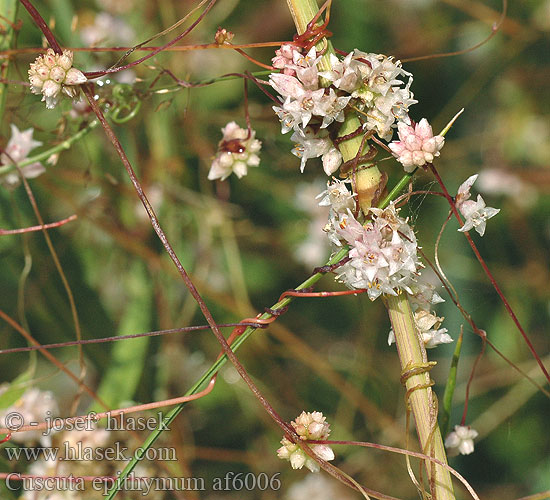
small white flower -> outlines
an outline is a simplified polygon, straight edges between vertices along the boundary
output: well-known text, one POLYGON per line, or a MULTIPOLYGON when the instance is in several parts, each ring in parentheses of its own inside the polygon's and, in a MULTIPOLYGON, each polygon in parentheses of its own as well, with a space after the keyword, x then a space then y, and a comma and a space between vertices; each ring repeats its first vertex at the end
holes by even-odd
POLYGON ((296 143, 295 147, 292 151, 293 154, 301 159, 300 171, 303 172, 308 159, 322 156, 328 153, 333 149, 333 145, 327 131, 322 130, 317 133, 315 133, 311 127, 306 127, 305 129, 297 131, 296 130, 290 139, 296 143))
POLYGON ((357 68, 357 61, 353 60, 354 53, 350 52, 345 58, 344 60, 340 60, 335 54, 330 54, 329 58, 332 70, 320 73, 321 76, 332 82, 335 87, 341 90, 351 93, 355 90, 361 81, 361 74, 357 68))
POLYGON ((71 98, 76 98, 79 91, 79 86, 88 80, 81 71, 72 67, 73 59, 73 54, 71 50, 66 50, 61 54, 56 54, 52 49, 48 49, 45 54, 38 56, 36 60, 32 63, 28 72, 29 80, 31 84, 31 91, 35 94, 42 94, 47 108, 51 109, 56 106, 61 91, 71 98))
POLYGON ((342 155, 338 149, 332 146, 327 152, 322 155, 322 160, 323 168, 324 172, 328 175, 332 175, 339 168, 343 161, 342 155))
MULTIPOLYGON (((302 440, 325 440, 329 437, 330 431, 330 426, 321 412, 301 412, 303 413, 290 423, 302 440)), ((312 472, 318 472, 320 468, 316 461, 311 458, 296 444, 285 438, 280 441, 283 446, 276 451, 279 458, 289 460, 291 465, 295 469, 301 469, 304 465, 312 472)), ((334 460, 334 455, 333 451, 329 446, 321 444, 313 444, 309 446, 317 456, 326 461, 334 460)))
POLYGON ((130 44, 135 37, 134 31, 125 21, 106 12, 100 12, 95 17, 93 24, 83 27, 80 31, 80 35, 83 41, 86 46, 96 46, 100 44, 123 45, 130 44))
POLYGON ((455 202, 457 208, 465 218, 464 225, 457 231, 464 232, 468 231, 474 228, 483 237, 486 227, 486 221, 500 212, 500 209, 496 209, 491 207, 487 207, 482 197, 478 193, 477 201, 470 200, 470 190, 478 176, 477 174, 470 177, 459 187, 455 202))
POLYGON ((411 172, 418 166, 422 166, 433 161, 435 156, 439 156, 439 152, 444 144, 444 137, 438 135, 434 137, 432 129, 427 120, 423 118, 420 122, 412 126, 404 122, 398 123, 398 132, 400 141, 394 141, 388 145, 397 159, 402 164, 406 172, 411 172))
POLYGON ((426 348, 432 348, 436 347, 441 344, 445 344, 453 342, 453 340, 447 332, 447 328, 443 328, 438 330, 434 329, 422 333, 422 338, 426 348))
MULTIPOLYGON (((439 328, 444 318, 438 317, 423 309, 418 309, 414 314, 415 323, 426 348, 433 348, 440 344, 449 343, 453 342, 453 340, 448 333, 446 328, 439 328)), ((391 329, 388 338, 388 346, 395 342, 395 334, 391 329)))
POLYGON ((331 88, 328 95, 323 95, 322 99, 320 100, 316 114, 323 117, 321 128, 325 128, 330 125, 333 121, 342 122, 344 121, 344 110, 352 96, 338 97, 332 88, 331 88))
POLYGON ((445 440, 445 446, 451 451, 457 452, 463 455, 471 454, 474 450, 474 439, 478 436, 478 432, 468 426, 455 425, 454 431, 450 433, 445 440))
POLYGON ((247 170, 249 166, 259 166, 260 159, 257 154, 261 148, 261 142, 255 138, 255 131, 251 129, 250 136, 247 130, 240 127, 234 121, 229 123, 222 129, 223 137, 218 146, 218 153, 212 163, 208 176, 209 180, 219 179, 223 180, 233 173, 239 178, 247 174, 247 170))
POLYGON ((298 78, 283 74, 270 74, 270 85, 282 96, 283 100, 282 109, 291 115, 294 123, 294 128, 302 127, 306 127, 310 121, 313 115, 324 116, 326 113, 324 109, 326 99, 324 95, 324 89, 312 90, 305 88, 298 78))
POLYGON ((347 213, 348 210, 355 210, 355 202, 354 198, 356 195, 346 188, 346 184, 352 184, 350 179, 342 181, 337 179, 333 179, 333 182, 327 182, 327 189, 318 195, 316 199, 322 198, 318 206, 326 206, 330 207, 330 210, 336 213, 347 213))
MULTIPOLYGON (((3 165, 9 165, 15 163, 20 163, 27 158, 31 150, 43 144, 33 139, 34 128, 30 128, 22 132, 13 124, 11 124, 11 137, 4 151, 0 156, 0 163, 3 165)), ((25 178, 34 178, 46 171, 41 163, 36 162, 29 165, 22 167, 21 171, 25 178)), ((0 183, 8 188, 12 189, 18 186, 20 182, 18 171, 12 171, 0 177, 0 183)))
POLYGON ((438 317, 425 310, 421 309, 414 312, 414 319, 422 338, 426 348, 433 348, 440 344, 453 342, 453 340, 448 333, 446 328, 440 328, 441 324, 444 319, 443 317, 438 317))

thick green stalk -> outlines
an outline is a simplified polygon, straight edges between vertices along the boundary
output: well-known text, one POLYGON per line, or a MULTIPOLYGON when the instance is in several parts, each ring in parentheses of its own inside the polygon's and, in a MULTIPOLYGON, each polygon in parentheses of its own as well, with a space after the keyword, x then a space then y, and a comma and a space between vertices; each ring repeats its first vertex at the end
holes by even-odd
MULTIPOLYGON (((401 379, 406 388, 407 408, 410 404, 414 417, 418 435, 423 452, 447 464, 446 453, 437 421, 437 404, 430 386, 430 380, 429 371, 433 365, 427 362, 426 353, 416 328, 412 311, 407 294, 403 292, 395 296, 386 296, 389 315, 394 333, 402 371, 401 379)), ((439 500, 455 500, 450 473, 445 469, 437 465, 427 463, 428 477, 430 478, 432 498, 439 500)))
MULTIPOLYGON (((368 213, 368 209, 377 201, 385 184, 385 177, 376 166, 366 162, 358 162, 357 171, 354 175, 355 188, 357 192, 359 204, 364 213, 368 213)), ((305 31, 309 22, 313 19, 318 10, 317 2, 313 0, 286 0, 299 35, 305 31)), ((345 162, 352 160, 359 154, 362 142, 362 133, 339 144, 339 148, 345 162)), ((355 112, 350 112, 346 116, 337 136, 342 137, 357 132, 361 124, 355 112)), ((331 69, 329 55, 335 51, 329 41, 323 39, 317 46, 318 51, 326 48, 325 53, 319 64, 321 70, 325 71, 331 69)))
MULTIPOLYGON (((443 462, 447 463, 445 450, 437 422, 437 406, 430 387, 429 366, 423 344, 417 332, 412 311, 407 295, 401 292, 397 297, 388 296, 387 301, 390 318, 396 337, 396 342, 402 370, 402 379, 407 389, 407 404, 411 406, 415 419, 418 435, 424 452, 433 456, 443 462)), ((385 185, 385 177, 376 166, 368 163, 358 163, 358 170, 355 176, 355 189, 358 194, 359 203, 363 212, 367 213, 370 206, 377 201, 385 185)), ((433 499, 444 500, 454 499, 453 488, 449 472, 442 467, 426 464, 430 481, 430 487, 433 499)), ((317 2, 313 0, 286 0, 299 34, 303 33, 318 10, 317 2)), ((361 153, 362 133, 345 141, 338 145, 345 162, 351 160, 361 153)), ((338 134, 341 137, 354 133, 361 125, 357 115, 349 112, 338 134)), ((322 64, 326 65, 328 61, 328 54, 333 50, 329 42, 322 64)), ((387 204, 387 197, 381 204, 387 204)), ((395 189, 401 189, 401 184, 395 189)))

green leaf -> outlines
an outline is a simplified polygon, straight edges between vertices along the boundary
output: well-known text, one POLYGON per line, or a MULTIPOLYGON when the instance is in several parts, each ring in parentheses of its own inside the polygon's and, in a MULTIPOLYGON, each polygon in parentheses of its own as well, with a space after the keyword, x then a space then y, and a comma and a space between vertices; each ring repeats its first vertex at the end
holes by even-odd
POLYGON ((17 377, 9 384, 9 388, 4 392, 0 396, 0 409, 8 408, 10 406, 20 399, 28 387, 27 382, 32 379, 32 371, 29 369, 17 377))
POLYGON ((443 400, 443 407, 440 418, 440 426, 443 438, 449 433, 450 418, 452 405, 452 400, 456 384, 457 369, 463 338, 462 328, 459 336, 453 356, 445 389, 443 400))
MULTIPOLYGON (((124 401, 128 401, 133 398, 142 375, 149 343, 149 336, 134 339, 115 342, 111 354, 110 366, 102 381, 98 391, 98 396, 111 408, 119 408, 124 401)), ((153 298, 150 283, 150 278, 147 273, 146 268, 142 263, 136 263, 130 271, 130 279, 126 287, 128 298, 128 306, 119 325, 119 334, 124 335, 149 330, 151 325, 153 298)), ((103 411, 102 407, 95 403, 91 411, 103 411)))

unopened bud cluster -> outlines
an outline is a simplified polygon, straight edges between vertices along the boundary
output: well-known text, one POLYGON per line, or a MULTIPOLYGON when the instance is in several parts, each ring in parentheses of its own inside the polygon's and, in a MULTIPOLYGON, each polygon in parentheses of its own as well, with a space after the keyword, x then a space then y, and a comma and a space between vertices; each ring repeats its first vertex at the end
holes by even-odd
POLYGON ((48 49, 46 53, 40 56, 31 64, 28 72, 29 80, 31 84, 31 91, 35 94, 42 94, 42 101, 46 101, 46 107, 49 109, 55 108, 61 92, 73 99, 77 97, 79 90, 78 86, 86 82, 88 78, 79 70, 72 67, 73 63, 73 54, 71 50, 66 50, 61 54, 56 54, 52 49, 48 49))
MULTIPOLYGON (((329 437, 330 431, 330 427, 322 413, 323 412, 302 412, 291 425, 302 440, 325 440, 329 437)), ((300 469, 305 465, 311 472, 318 472, 320 468, 316 461, 310 457, 296 444, 286 438, 282 438, 281 443, 283 446, 278 449, 277 452, 279 458, 289 460, 291 465, 295 469, 300 469)), ((322 444, 311 444, 310 448, 318 457, 326 461, 334 460, 334 454, 332 450, 329 446, 322 444)))

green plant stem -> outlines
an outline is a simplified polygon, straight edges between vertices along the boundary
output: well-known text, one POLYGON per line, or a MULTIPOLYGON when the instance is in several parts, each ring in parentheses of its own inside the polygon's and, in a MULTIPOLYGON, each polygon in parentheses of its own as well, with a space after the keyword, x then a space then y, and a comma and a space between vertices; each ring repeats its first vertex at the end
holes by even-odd
POLYGON ((449 374, 445 388, 443 399, 443 407, 440 418, 440 427, 441 431, 444 436, 449 432, 452 403, 453 396, 456 384, 457 370, 463 338, 462 330, 461 330, 453 355, 449 372, 449 374))
MULTIPOLYGON (((112 486, 107 495, 105 500, 112 500, 120 489, 126 477, 132 472, 148 450, 156 441, 163 431, 167 429, 177 416, 185 407, 187 403, 182 403, 170 410, 159 425, 147 438, 112 486)), ((297 15, 301 21, 297 31, 301 33, 306 29, 307 25, 317 12, 318 8, 314 1, 307 1, 306 9, 309 9, 309 16, 306 21, 300 5, 305 3, 298 0, 287 0, 288 4, 293 16, 297 15)), ((200 391, 227 361, 227 356, 223 355, 217 360, 212 365, 195 383, 185 394, 185 396, 193 395, 200 391)), ((361 145, 361 138, 354 138, 342 143, 346 152, 344 159, 346 161, 355 157, 361 145)), ((258 328, 248 327, 235 341, 231 346, 232 351, 236 352, 242 345, 258 328)), ((356 116, 350 115, 346 120, 340 133, 345 135, 357 129, 360 123, 356 116)), ((319 272, 310 277, 294 289, 299 290, 308 288, 316 284, 325 273, 319 272)), ((344 247, 328 261, 327 265, 334 265, 347 256, 350 248, 344 247)), ((406 186, 413 174, 406 174, 390 194, 394 197, 406 186)), ((276 311, 281 310, 290 304, 293 300, 293 296, 288 296, 271 306, 271 310, 276 311)), ((377 206, 384 208, 389 203, 390 199, 386 198, 377 206)), ((269 319, 274 315, 264 312, 259 319, 269 319)), ((332 48, 328 42, 327 49, 327 58, 332 48)))
MULTIPOLYGON (((385 182, 384 176, 380 171, 377 166, 369 162, 358 162, 354 178, 355 189, 358 195, 358 202, 365 215, 368 211, 385 182)), ((316 0, 286 0, 299 35, 305 32, 308 25, 317 13, 319 9, 316 0)), ((352 160, 363 152, 359 150, 362 148, 362 134, 339 143, 339 149, 345 162, 352 160)), ((362 126, 356 112, 348 112, 337 136, 343 137, 356 131, 362 126)), ((320 69, 324 71, 331 70, 329 55, 335 52, 330 42, 324 39, 317 46, 318 50, 326 49, 324 54, 319 63, 320 69)))
MULTIPOLYGON (((437 421, 437 404, 430 386, 431 380, 429 374, 431 366, 427 360, 426 353, 416 328, 412 311, 407 293, 402 292, 395 296, 386 296, 388 311, 395 336, 402 372, 401 379, 406 388, 406 405, 411 407, 415 420, 418 435, 423 452, 434 457, 442 462, 447 463, 446 453, 437 421)), ((445 469, 432 463, 426 463, 432 498, 439 500, 455 500, 450 473, 445 469)))
MULTIPOLYGON (((16 22, 17 12, 19 3, 18 0, 0 0, 0 8, 1 22, 0 26, 3 28, 0 32, 0 52, 12 48, 15 38, 15 31, 14 27, 16 22)), ((2 122, 5 108, 6 98, 8 87, 7 83, 0 83, 0 122, 2 122)), ((0 64, 0 78, 4 81, 8 80, 8 76, 10 65, 10 58, 6 57, 0 64)))
MULTIPOLYGON (((419 373, 406 378, 405 384, 407 389, 407 403, 411 405, 415 419, 418 434, 423 450, 443 462, 447 464, 446 454, 437 422, 437 407, 429 384, 430 380, 425 350, 416 329, 412 312, 406 293, 400 293, 397 297, 387 296, 388 310, 395 334, 401 366, 404 373, 418 370, 419 373)), ((376 166, 368 163, 362 163, 369 168, 358 168, 355 177, 355 187, 361 208, 365 214, 385 184, 385 179, 376 166)), ((453 488, 450 473, 443 468, 427 464, 428 475, 433 498, 440 500, 454 499, 453 488)), ((319 9, 315 0, 287 0, 292 15, 299 34, 304 31, 319 9)), ((351 160, 362 153, 362 137, 359 135, 341 143, 339 147, 345 162, 351 160)), ((349 112, 339 132, 340 137, 350 134, 359 128, 361 124, 356 114, 349 112)), ((379 205, 386 206, 395 194, 405 187, 414 172, 404 176, 395 188, 379 205)), ((321 62, 326 62, 329 52, 332 48, 329 43, 329 48, 321 62)))
MULTIPOLYGON (((122 486, 125 478, 133 471, 136 466, 143 458, 146 452, 169 426, 186 405, 188 403, 181 403, 172 409, 164 418, 158 428, 149 435, 141 447, 137 449, 132 459, 121 473, 109 491, 106 500, 112 500, 122 486)), ((223 355, 217 360, 212 365, 195 383, 184 395, 189 396, 195 394, 201 390, 220 369, 227 361, 227 356, 223 355)), ((254 327, 248 327, 235 341, 231 346, 232 351, 236 352, 252 333, 258 329, 254 327)), ((306 289, 312 286, 322 277, 324 273, 318 272, 310 277, 297 287, 296 290, 306 289)), ((348 254, 348 248, 343 248, 328 261, 327 265, 336 264, 348 254)), ((284 308, 292 302, 293 297, 288 296, 274 304, 270 309, 276 311, 284 308)), ((269 313, 264 313, 258 318, 263 319, 270 319, 273 315, 269 313)))
POLYGON ((0 167, 0 176, 10 172, 17 167, 21 168, 36 162, 45 161, 52 155, 61 151, 70 149, 73 144, 92 130, 98 126, 99 122, 96 118, 84 128, 72 136, 51 148, 38 154, 28 158, 16 165, 10 164, 0 167))

